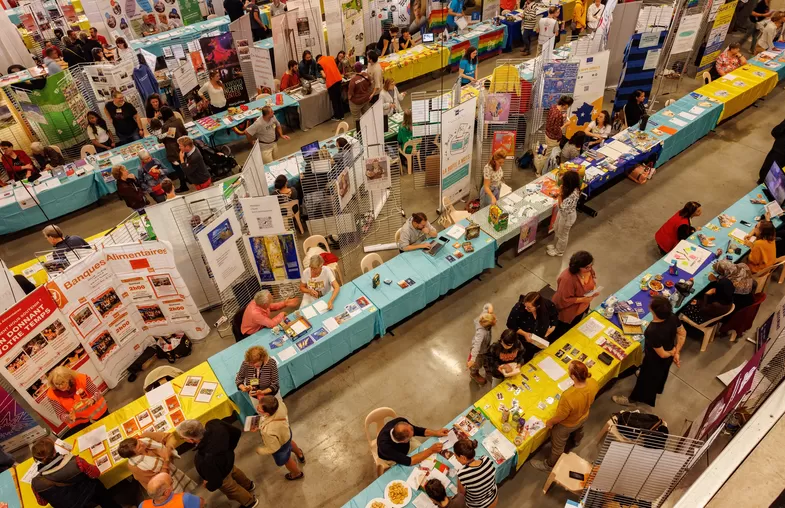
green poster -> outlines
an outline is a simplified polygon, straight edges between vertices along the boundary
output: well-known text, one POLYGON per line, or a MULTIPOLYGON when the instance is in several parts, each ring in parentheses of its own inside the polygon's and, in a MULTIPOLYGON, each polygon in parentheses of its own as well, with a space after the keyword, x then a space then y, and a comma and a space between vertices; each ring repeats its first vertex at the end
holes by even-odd
POLYGON ((24 100, 20 101, 29 121, 39 127, 45 137, 48 144, 57 144, 63 147, 71 146, 86 139, 85 130, 79 125, 86 111, 78 89, 70 75, 63 72, 48 77, 44 88, 40 90, 32 90, 27 93, 28 104, 24 100))
POLYGON ((179 0, 179 4, 181 9, 181 14, 183 25, 189 25, 203 21, 203 19, 198 0, 179 0))

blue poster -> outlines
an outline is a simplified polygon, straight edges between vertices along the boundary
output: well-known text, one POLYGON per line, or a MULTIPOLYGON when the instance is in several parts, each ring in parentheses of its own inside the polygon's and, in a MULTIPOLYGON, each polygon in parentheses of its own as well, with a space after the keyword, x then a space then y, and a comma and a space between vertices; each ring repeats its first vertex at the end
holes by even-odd
POLYGON ((560 97, 565 95, 572 96, 575 89, 580 63, 552 62, 543 64, 543 71, 544 77, 542 107, 546 110, 556 103, 560 97))

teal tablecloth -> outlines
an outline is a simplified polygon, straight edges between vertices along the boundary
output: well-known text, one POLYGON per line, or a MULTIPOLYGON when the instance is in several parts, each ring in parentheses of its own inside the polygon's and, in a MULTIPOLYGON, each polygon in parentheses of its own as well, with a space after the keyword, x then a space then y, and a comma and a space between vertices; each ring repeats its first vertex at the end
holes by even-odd
MULTIPOLYGON (((365 508, 372 499, 384 497, 385 487, 392 481, 397 480, 406 481, 414 467, 410 466, 395 465, 358 494, 354 498, 344 505, 344 508, 365 508)), ((477 457, 490 455, 482 444, 482 440, 496 428, 487 419, 473 437, 478 443, 476 451, 477 457)), ((496 483, 500 483, 508 477, 514 469, 517 461, 517 455, 495 467, 496 483)), ((474 406, 470 406, 464 410, 445 427, 450 428, 459 418, 466 415, 474 406)), ((421 489, 412 493, 410 502, 405 506, 413 506, 414 500, 420 495, 428 496, 421 489)), ((430 438, 417 450, 418 452, 436 442, 436 438, 430 438)), ((457 486, 457 476, 451 471, 452 475, 447 476, 457 486)))
POLYGON ((785 43, 775 43, 776 48, 771 51, 780 53, 777 58, 764 62, 761 61, 756 58, 750 58, 749 63, 757 66, 762 67, 768 70, 777 72, 779 81, 785 79, 785 62, 778 60, 785 55, 782 51, 785 47, 785 43))
POLYGON ((229 15, 217 18, 210 19, 164 32, 163 34, 157 34, 140 39, 130 41, 131 48, 136 52, 140 49, 144 49, 158 57, 163 56, 163 48, 178 44, 183 46, 189 42, 205 37, 209 32, 216 31, 223 33, 229 31, 229 15))
POLYGON ((679 130, 673 135, 665 133, 661 135, 651 134, 662 141, 662 149, 655 165, 660 166, 690 146, 709 133, 716 126, 723 111, 722 104, 711 102, 704 96, 694 93, 690 93, 669 106, 652 115, 647 125, 646 132, 652 133, 654 129, 664 126, 679 130), (697 114, 697 118, 691 121, 679 116, 679 113, 696 114, 690 110, 695 107, 705 110, 697 114), (674 118, 683 121, 688 124, 683 127, 677 125, 672 122, 674 118), (667 116, 669 113, 673 113, 673 117, 667 116), (699 103, 705 104, 699 107, 699 103))
MULTIPOLYGON (((212 115, 212 118, 220 124, 220 128, 213 130, 208 130, 204 128, 197 122, 195 122, 195 127, 200 134, 197 138, 202 140, 207 143, 218 144, 230 143, 246 137, 235 133, 230 129, 245 122, 253 122, 257 117, 261 116, 261 112, 257 112, 240 120, 233 120, 230 124, 223 123, 223 118, 229 115, 228 111, 212 115)), ((271 106, 281 124, 286 124, 286 117, 282 116, 284 108, 293 107, 298 107, 299 103, 293 98, 287 94, 280 92, 284 102, 279 105, 275 104, 275 98, 277 94, 250 102, 245 105, 250 109, 260 108, 267 104, 268 99, 272 101, 271 106)))
POLYGON ((9 508, 21 508, 21 502, 18 495, 13 477, 10 469, 0 473, 0 501, 7 503, 9 508))
MULTIPOLYGON (((269 344, 277 338, 270 329, 265 329, 227 348, 207 360, 227 394, 239 406, 242 422, 248 416, 256 413, 247 394, 236 390, 235 377, 243 360, 245 352, 250 346, 264 346, 279 365, 280 392, 283 396, 304 384, 322 372, 328 369, 356 350, 368 344, 375 336, 376 322, 378 314, 375 309, 366 308, 362 313, 341 324, 338 329, 330 333, 314 344, 301 351, 289 340, 281 347, 272 350, 269 344), (286 360, 281 360, 278 354, 292 346, 298 352, 295 356, 286 360)), ((326 319, 337 316, 343 312, 346 305, 365 295, 352 281, 342 286, 332 310, 310 319, 312 327, 308 333, 312 333, 322 326, 326 319)))
MULTIPOLYGON (((95 176, 95 181, 100 197, 116 192, 117 187, 115 182, 105 182, 100 173, 96 171, 95 176)), ((148 152, 150 156, 157 160, 166 168, 167 172, 173 172, 173 167, 166 157, 166 152, 162 145, 159 149, 150 149, 148 146, 148 152)), ((141 167, 141 160, 137 157, 133 157, 124 161, 123 164, 126 168, 138 178, 141 167)))

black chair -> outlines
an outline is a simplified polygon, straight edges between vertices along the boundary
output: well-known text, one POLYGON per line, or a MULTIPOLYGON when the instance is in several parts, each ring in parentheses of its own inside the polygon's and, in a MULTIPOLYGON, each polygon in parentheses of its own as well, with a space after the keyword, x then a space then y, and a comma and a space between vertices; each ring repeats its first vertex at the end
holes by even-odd
POLYGON ((249 336, 242 333, 241 328, 242 321, 246 307, 243 307, 233 316, 232 321, 232 332, 236 341, 239 342, 249 336))

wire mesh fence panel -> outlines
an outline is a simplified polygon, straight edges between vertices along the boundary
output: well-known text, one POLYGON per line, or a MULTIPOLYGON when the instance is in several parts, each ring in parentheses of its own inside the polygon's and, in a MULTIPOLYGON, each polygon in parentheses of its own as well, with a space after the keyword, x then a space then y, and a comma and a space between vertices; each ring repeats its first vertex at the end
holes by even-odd
POLYGON ((690 460, 701 447, 702 441, 648 429, 611 424, 589 474, 582 496, 583 506, 587 508, 603 508, 614 502, 624 506, 634 504, 655 508, 662 505, 687 472, 690 460))
MULTIPOLYGON (((739 412, 741 417, 746 420, 760 407, 785 378, 785 333, 780 326, 775 325, 780 332, 771 338, 759 336, 759 341, 768 339, 765 344, 765 350, 759 367, 755 374, 750 394, 742 404, 739 412)), ((772 326, 772 322, 780 323, 785 317, 785 309, 781 301, 774 314, 762 327, 762 335, 767 335, 766 330, 772 326)))
MULTIPOLYGON (((0 128, 0 138, 13 142, 15 147, 24 151, 30 153, 31 136, 34 131, 21 111, 20 107, 10 87, 3 87, 0 91, 0 106, 5 107, 9 110, 0 120, 4 126, 0 128)), ((4 169, 0 168, 0 174, 4 174, 4 169)), ((7 181, 6 177, 3 181, 7 181)))
POLYGON ((441 157, 441 112, 452 107, 451 90, 437 90, 435 91, 411 92, 412 124, 412 145, 411 168, 413 177, 414 189, 420 189, 430 187, 438 187, 440 183, 441 157))
POLYGON ((535 59, 534 65, 533 78, 531 84, 530 108, 527 117, 527 127, 525 141, 525 146, 534 153, 540 144, 544 144, 546 140, 544 130, 544 110, 542 106, 542 99, 544 86, 543 71, 544 60, 541 56, 535 59))

